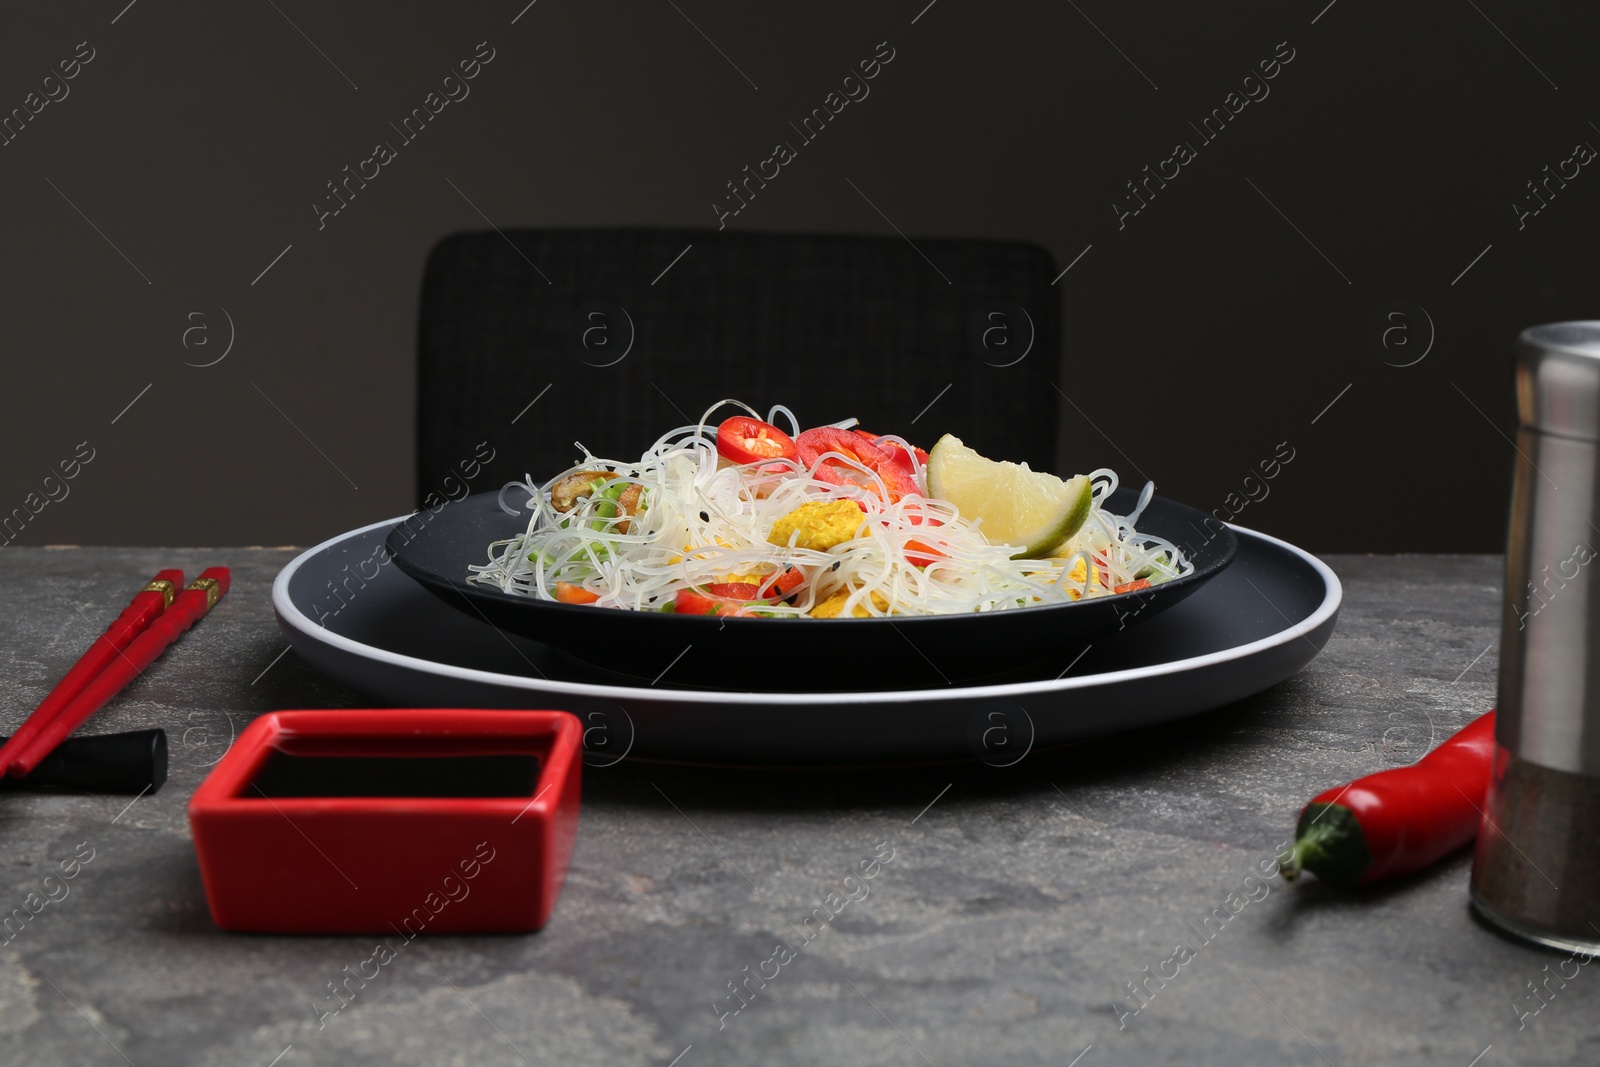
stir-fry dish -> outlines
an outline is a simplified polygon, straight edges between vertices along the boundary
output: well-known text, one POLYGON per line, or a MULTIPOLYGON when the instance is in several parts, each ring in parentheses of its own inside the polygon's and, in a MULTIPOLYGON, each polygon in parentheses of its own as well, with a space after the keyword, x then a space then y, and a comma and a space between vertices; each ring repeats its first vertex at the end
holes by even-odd
POLYGON ((698 424, 670 429, 634 463, 590 455, 544 483, 512 482, 501 490, 501 508, 531 512, 524 534, 489 545, 487 565, 472 566, 470 579, 511 593, 570 604, 706 615, 817 618, 935 615, 1015 609, 1142 590, 1191 572, 1194 566, 1167 540, 1139 533, 1134 526, 1154 492, 1148 483, 1128 516, 1114 515, 1101 506, 1119 482, 1109 468, 1065 479, 1018 464, 987 459, 947 434, 927 453, 903 438, 832 425, 802 431, 790 410, 778 405, 766 417, 731 399, 709 409, 698 424), (713 424, 710 417, 729 406, 746 412, 713 424))

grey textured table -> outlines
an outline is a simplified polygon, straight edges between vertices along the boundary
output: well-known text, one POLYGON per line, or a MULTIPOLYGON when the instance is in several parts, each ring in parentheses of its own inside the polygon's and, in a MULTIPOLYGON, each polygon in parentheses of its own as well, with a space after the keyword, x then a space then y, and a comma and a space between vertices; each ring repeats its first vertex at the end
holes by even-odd
POLYGON ((82 841, 95 851, 62 900, 48 904, 0 949, 0 1062, 7 1064, 417 1064, 1080 1064, 1564 1064, 1600 1062, 1600 971, 1549 981, 1564 957, 1502 939, 1469 916, 1465 854, 1419 877, 1354 897, 1315 884, 1246 881, 1286 838, 1303 801, 1330 784, 1412 759, 1493 704, 1499 568, 1494 557, 1331 558, 1347 589, 1343 617, 1326 652, 1299 676, 1256 698, 1176 725, 1028 758, 1008 769, 973 766, 841 772, 718 772, 632 764, 586 770, 582 824, 568 884, 549 927, 535 936, 418 938, 334 1015, 330 985, 372 954, 375 938, 235 936, 211 925, 184 816, 187 798, 238 728, 271 708, 362 705, 361 696, 316 675, 285 650, 271 613, 268 589, 288 550, 10 549, 0 554, 6 612, 0 623, 0 725, 15 726, 146 576, 165 565, 232 565, 235 590, 219 609, 93 722, 94 731, 164 726, 173 742, 173 777, 159 794, 140 798, 22 795, 0 797, 0 911, 16 907, 82 841), (808 943, 796 929, 882 842, 894 858, 808 943), (738 1012, 728 983, 778 968, 738 1012), (1162 968, 1180 941, 1197 951, 1166 983, 1146 977, 1162 968), (1154 993, 1139 1013, 1126 983, 1145 982, 1154 993), (799 950, 785 965, 766 964, 781 940, 799 950))

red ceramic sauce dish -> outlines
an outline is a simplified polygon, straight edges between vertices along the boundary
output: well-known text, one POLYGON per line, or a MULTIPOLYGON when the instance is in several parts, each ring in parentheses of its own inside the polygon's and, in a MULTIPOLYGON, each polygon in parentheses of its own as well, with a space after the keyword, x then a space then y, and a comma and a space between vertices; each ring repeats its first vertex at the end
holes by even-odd
POLYGON ((188 812, 210 912, 219 928, 243 932, 400 935, 534 931, 546 924, 563 884, 577 832, 581 778, 581 723, 565 711, 400 710, 281 711, 264 715, 249 725, 193 795, 188 812))

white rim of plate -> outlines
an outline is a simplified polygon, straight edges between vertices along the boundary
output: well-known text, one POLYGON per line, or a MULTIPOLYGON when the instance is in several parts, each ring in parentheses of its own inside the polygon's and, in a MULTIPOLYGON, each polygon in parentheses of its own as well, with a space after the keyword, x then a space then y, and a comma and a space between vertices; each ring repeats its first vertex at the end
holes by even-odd
POLYGON ((909 700, 930 701, 1012 697, 1110 685, 1127 680, 1160 676, 1226 663, 1305 637, 1334 616, 1342 602, 1342 584, 1331 569, 1315 556, 1283 540, 1233 524, 1229 528, 1277 546, 1302 559, 1322 578, 1326 592, 1320 605, 1305 620, 1256 641, 1207 654, 1136 668, 1070 678, 973 686, 954 685, 938 689, 805 693, 666 689, 563 681, 478 670, 395 653, 332 632, 310 620, 289 598, 288 586, 303 562, 341 542, 397 524, 407 518, 408 514, 342 533, 303 552, 282 569, 273 584, 272 599, 279 618, 309 638, 345 652, 391 666, 483 684, 556 694, 679 703, 744 704, 755 694, 768 704, 801 706, 837 702, 898 704, 909 700))

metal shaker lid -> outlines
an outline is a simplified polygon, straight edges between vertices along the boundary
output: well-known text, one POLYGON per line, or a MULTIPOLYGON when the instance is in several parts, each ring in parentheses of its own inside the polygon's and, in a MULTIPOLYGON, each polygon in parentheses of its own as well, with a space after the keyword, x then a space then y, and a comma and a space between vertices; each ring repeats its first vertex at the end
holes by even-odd
POLYGON ((1517 346, 1516 375, 1519 421, 1535 430, 1583 440, 1600 441, 1600 321, 1580 321, 1538 325, 1522 331, 1517 346))

